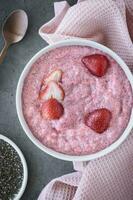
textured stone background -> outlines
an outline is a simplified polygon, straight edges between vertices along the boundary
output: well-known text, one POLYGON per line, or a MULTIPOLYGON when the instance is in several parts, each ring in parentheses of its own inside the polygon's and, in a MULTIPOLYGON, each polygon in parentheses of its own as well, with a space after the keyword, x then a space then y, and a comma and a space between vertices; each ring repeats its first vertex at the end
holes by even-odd
MULTIPOLYGON (((15 96, 17 84, 20 75, 24 67, 31 57, 47 44, 42 40, 38 34, 38 30, 40 26, 49 20, 54 16, 53 5, 54 0, 0 0, 0 29, 4 20, 9 13, 15 9, 23 9, 27 12, 29 19, 29 25, 27 33, 24 39, 19 43, 11 46, 6 57, 4 61, 0 66, 0 134, 7 136, 15 142, 20 148, 24 154, 27 161, 29 171, 29 175, 28 184, 25 192, 21 200, 36 200, 40 192, 45 185, 52 179, 72 171, 72 162, 67 162, 61 161, 50 156, 44 153, 35 146, 28 138, 22 129, 18 120, 15 104, 15 96)), ((0 30, 0 48, 4 47, 3 46, 3 40, 2 35, 0 30)), ((72 5, 77 2, 75 0, 69 0, 68 2, 72 5)))

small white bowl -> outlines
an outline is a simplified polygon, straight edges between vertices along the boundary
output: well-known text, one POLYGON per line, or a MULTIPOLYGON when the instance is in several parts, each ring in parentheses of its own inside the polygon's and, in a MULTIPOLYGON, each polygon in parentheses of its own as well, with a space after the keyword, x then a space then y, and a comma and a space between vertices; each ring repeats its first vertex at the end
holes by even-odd
POLYGON ((28 73, 33 63, 41 56, 47 52, 58 47, 74 45, 78 45, 91 47, 96 48, 106 53, 112 57, 118 63, 125 73, 131 85, 133 91, 133 77, 129 69, 123 60, 115 53, 110 49, 98 43, 91 41, 80 39, 73 39, 71 40, 67 40, 56 43, 48 46, 39 51, 28 63, 24 69, 20 77, 17 88, 16 95, 16 106, 19 119, 20 122, 25 132, 32 142, 42 150, 47 153, 55 157, 63 160, 72 161, 87 161, 98 158, 107 154, 115 149, 126 139, 130 132, 133 126, 133 108, 132 110, 129 122, 125 130, 121 136, 112 144, 108 147, 96 153, 90 155, 74 156, 68 155, 61 153, 55 151, 45 146, 36 138, 34 136, 28 126, 24 118, 22 108, 22 98, 21 100, 22 91, 24 80, 28 73))
POLYGON ((23 167, 23 179, 21 187, 19 191, 16 195, 13 200, 20 200, 20 199, 22 196, 25 190, 27 184, 28 174, 27 166, 26 161, 21 151, 13 141, 12 141, 8 138, 0 134, 0 140, 2 140, 8 143, 15 149, 19 156, 21 160, 23 167))

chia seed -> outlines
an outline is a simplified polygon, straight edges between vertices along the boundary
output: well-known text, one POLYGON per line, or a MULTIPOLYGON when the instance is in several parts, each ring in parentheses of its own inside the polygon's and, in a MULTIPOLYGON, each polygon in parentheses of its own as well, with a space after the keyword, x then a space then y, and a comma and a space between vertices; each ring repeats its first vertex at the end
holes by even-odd
POLYGON ((23 166, 20 158, 18 154, 14 148, 8 143, 1 139, 0 140, 0 200, 13 200, 15 196, 19 191, 21 187, 23 179, 23 166))

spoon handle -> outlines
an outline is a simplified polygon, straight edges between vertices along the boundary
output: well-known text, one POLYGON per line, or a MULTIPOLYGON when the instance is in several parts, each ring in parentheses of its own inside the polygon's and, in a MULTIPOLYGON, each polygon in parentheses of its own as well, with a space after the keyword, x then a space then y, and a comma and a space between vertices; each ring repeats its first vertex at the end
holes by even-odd
POLYGON ((10 43, 6 42, 0 54, 0 63, 1 65, 6 55, 8 48, 10 45, 10 43))

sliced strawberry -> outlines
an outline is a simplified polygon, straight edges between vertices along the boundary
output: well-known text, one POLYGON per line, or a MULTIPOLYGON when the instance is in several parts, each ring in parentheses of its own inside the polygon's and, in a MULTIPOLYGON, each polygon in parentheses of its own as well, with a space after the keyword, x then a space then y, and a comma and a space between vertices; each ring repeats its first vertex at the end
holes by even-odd
POLYGON ((56 99, 52 98, 50 99, 49 99, 43 103, 41 111, 42 117, 47 120, 51 120, 58 119, 63 115, 64 111, 64 109, 61 103, 59 103, 56 99))
POLYGON ((39 99, 44 100, 44 96, 47 90, 47 87, 49 86, 45 86, 43 85, 40 90, 39 93, 39 99))
POLYGON ((63 88, 60 86, 62 85, 60 85, 54 81, 50 81, 46 87, 42 90, 40 91, 39 95, 40 99, 45 100, 52 98, 54 98, 60 101, 62 101, 64 98, 65 94, 63 88))
POLYGON ((51 81, 60 82, 62 77, 63 72, 61 71, 63 70, 58 69, 56 70, 55 70, 52 72, 50 74, 47 78, 43 80, 43 84, 47 84, 51 81))
POLYGON ((110 121, 112 116, 111 112, 108 109, 104 108, 100 108, 102 109, 97 109, 90 113, 85 116, 85 124, 93 130, 98 133, 103 133, 109 126, 110 121))
POLYGON ((107 70, 109 66, 109 62, 108 58, 104 55, 100 54, 95 54, 87 56, 86 56, 82 58, 82 62, 89 71, 94 75, 98 77, 100 77, 104 76, 107 71, 107 70))

